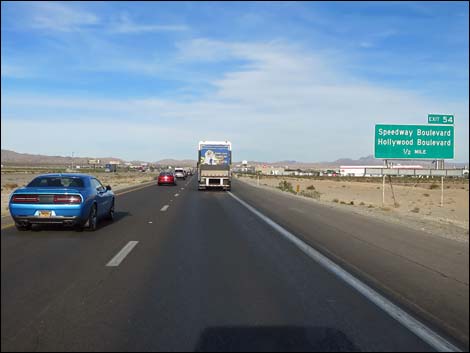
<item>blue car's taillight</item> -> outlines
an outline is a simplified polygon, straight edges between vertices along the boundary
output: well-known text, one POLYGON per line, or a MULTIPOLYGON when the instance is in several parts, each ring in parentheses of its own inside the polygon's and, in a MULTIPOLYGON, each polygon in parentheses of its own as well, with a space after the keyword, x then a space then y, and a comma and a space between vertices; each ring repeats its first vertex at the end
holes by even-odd
POLYGON ((39 202, 39 196, 37 195, 13 195, 12 199, 11 197, 11 202, 14 203, 35 203, 39 202))
POLYGON ((81 203, 81 197, 76 195, 54 195, 53 203, 66 204, 77 204, 81 203))

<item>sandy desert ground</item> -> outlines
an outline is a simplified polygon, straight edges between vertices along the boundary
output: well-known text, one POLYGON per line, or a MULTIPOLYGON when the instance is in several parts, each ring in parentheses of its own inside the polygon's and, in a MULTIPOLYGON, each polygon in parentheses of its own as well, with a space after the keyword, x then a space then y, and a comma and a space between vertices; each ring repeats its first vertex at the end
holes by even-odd
MULTIPOLYGON (((440 207, 441 193, 440 180, 436 179, 421 183, 417 183, 410 180, 404 184, 396 184, 392 181, 397 207, 395 207, 390 186, 388 179, 385 188, 385 205, 382 207, 382 178, 377 178, 376 182, 361 182, 361 178, 354 181, 337 178, 333 180, 318 180, 290 177, 264 177, 260 179, 260 187, 277 188, 280 182, 285 181, 290 183, 295 192, 298 184, 300 193, 307 193, 315 201, 338 207, 349 208, 356 212, 384 218, 391 221, 402 223, 412 227, 445 237, 468 242, 469 220, 469 181, 464 179, 456 180, 444 180, 444 207, 440 207)), ((244 181, 257 186, 257 181, 256 177, 238 177, 244 181)))

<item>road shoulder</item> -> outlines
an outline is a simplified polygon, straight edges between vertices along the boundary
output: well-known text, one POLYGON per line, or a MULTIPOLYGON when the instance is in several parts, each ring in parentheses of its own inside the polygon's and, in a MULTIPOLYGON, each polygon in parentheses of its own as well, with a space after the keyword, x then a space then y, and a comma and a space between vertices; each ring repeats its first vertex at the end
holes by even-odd
POLYGON ((266 188, 246 184, 235 180, 232 190, 234 194, 282 226, 356 276, 431 325, 442 330, 449 335, 468 345, 469 275, 469 259, 468 244, 440 237, 374 217, 359 214, 345 208, 329 206, 313 200, 266 188))
POLYGON ((392 224, 405 226, 420 232, 424 235, 430 235, 452 240, 468 244, 469 242, 469 233, 468 224, 457 225, 455 222, 447 222, 444 220, 437 220, 433 217, 421 215, 418 217, 414 214, 406 215, 395 213, 391 207, 387 207, 383 209, 379 208, 368 208, 367 206, 343 204, 336 203, 319 199, 315 199, 282 191, 276 188, 269 186, 261 185, 257 185, 255 180, 244 178, 237 178, 237 180, 245 184, 265 191, 282 195, 285 197, 302 200, 333 209, 377 219, 392 224))

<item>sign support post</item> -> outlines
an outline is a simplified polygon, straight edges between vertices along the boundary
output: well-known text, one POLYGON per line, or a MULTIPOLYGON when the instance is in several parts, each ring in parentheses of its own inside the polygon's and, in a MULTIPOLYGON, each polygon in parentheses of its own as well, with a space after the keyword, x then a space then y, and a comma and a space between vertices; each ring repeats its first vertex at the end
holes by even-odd
POLYGON ((441 176, 441 207, 444 207, 444 178, 445 177, 441 176))
MULTIPOLYGON (((444 207, 444 176, 441 176, 441 207, 444 207)), ((444 159, 443 161, 442 159, 441 164, 442 169, 446 168, 444 166, 444 159)))
MULTIPOLYGON (((383 173, 383 177, 382 190, 382 207, 384 207, 385 203, 385 173, 383 173)), ((384 167, 386 168, 388 167, 388 163, 387 160, 384 160, 384 167)))

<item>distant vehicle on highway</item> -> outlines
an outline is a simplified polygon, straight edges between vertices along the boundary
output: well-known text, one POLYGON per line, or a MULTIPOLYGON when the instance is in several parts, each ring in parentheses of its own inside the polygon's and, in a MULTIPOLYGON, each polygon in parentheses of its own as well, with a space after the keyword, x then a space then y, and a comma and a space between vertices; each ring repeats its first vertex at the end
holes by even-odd
POLYGON ((117 170, 117 165, 115 164, 111 164, 109 163, 105 165, 105 172, 116 172, 117 170))
POLYGON ((44 174, 35 178, 25 187, 16 190, 10 195, 9 206, 10 213, 15 222, 16 228, 21 231, 30 229, 32 224, 58 224, 74 226, 79 230, 87 229, 91 231, 95 231, 100 218, 114 219, 115 197, 110 186, 103 186, 99 180, 92 176, 84 174, 44 174))
POLYGON ((174 171, 176 178, 185 179, 186 179, 186 173, 184 169, 182 168, 175 168, 175 173, 174 171))
POLYGON ((174 173, 166 171, 167 172, 161 172, 158 177, 158 185, 177 185, 176 178, 174 174, 174 173))
POLYGON ((198 190, 203 190, 211 188, 216 188, 224 190, 231 190, 231 180, 232 174, 231 170, 232 152, 232 146, 230 141, 200 141, 198 147, 198 161, 197 165, 198 171, 198 190))

